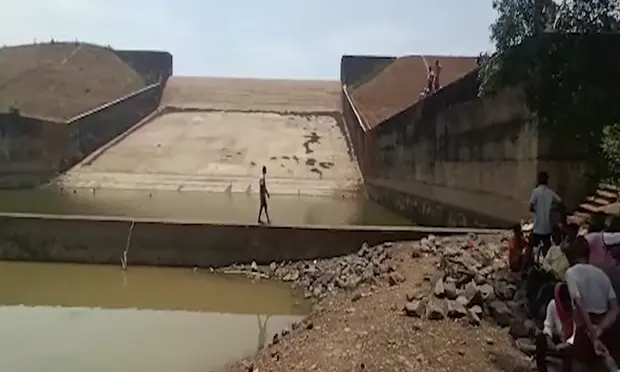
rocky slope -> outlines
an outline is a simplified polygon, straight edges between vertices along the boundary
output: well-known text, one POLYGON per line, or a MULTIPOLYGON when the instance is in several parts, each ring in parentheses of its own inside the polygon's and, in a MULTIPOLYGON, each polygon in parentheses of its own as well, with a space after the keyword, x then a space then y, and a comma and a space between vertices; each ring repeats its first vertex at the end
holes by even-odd
POLYGON ((417 242, 395 242, 372 247, 362 246, 357 254, 326 260, 289 263, 273 263, 266 268, 253 265, 232 267, 225 270, 288 281, 295 288, 316 303, 313 311, 304 322, 274 337, 272 345, 255 356, 230 367, 230 371, 293 371, 411 370, 422 371, 525 371, 532 367, 525 355, 533 352, 532 338, 536 332, 536 325, 525 317, 525 299, 516 277, 508 273, 506 258, 507 234, 440 237, 430 236, 417 242))

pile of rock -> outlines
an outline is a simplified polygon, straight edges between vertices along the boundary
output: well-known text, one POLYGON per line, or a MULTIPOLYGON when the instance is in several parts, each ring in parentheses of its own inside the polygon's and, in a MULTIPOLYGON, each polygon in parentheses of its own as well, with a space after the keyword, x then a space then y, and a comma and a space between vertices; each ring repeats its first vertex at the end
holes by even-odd
POLYGON ((516 279, 509 274, 506 267, 505 236, 500 234, 476 236, 470 235, 439 238, 431 235, 413 245, 413 256, 428 253, 436 255, 440 258, 438 274, 426 277, 433 284, 430 293, 418 293, 408 296, 408 302, 405 307, 407 314, 436 320, 446 318, 462 318, 467 317, 472 324, 479 325, 483 316, 492 317, 500 326, 509 326, 516 312, 520 312, 524 302, 517 295, 516 279))
POLYGON ((273 278, 288 282, 296 289, 303 291, 305 297, 317 300, 325 297, 331 293, 335 293, 341 290, 351 291, 363 284, 373 285, 382 279, 388 280, 391 284, 397 284, 404 281, 404 277, 397 272, 396 266, 391 263, 389 249, 393 243, 385 243, 374 247, 363 244, 360 250, 355 254, 328 259, 308 261, 288 262, 277 263, 273 262, 268 266, 260 266, 255 263, 251 265, 235 265, 225 269, 224 271, 247 272, 253 272, 265 277, 273 278))
POLYGON ((500 326, 510 328, 510 333, 516 340, 518 345, 523 351, 531 352, 533 347, 532 339, 536 333, 536 324, 527 318, 527 304, 524 291, 518 287, 519 277, 512 274, 507 266, 507 236, 503 234, 485 235, 470 234, 465 236, 457 236, 441 238, 430 236, 414 244, 412 255, 433 254, 439 258, 438 272, 434 275, 427 275, 426 279, 431 282, 430 289, 408 295, 404 310, 407 315, 433 320, 465 318, 473 325, 479 325, 484 317, 495 322, 500 326))

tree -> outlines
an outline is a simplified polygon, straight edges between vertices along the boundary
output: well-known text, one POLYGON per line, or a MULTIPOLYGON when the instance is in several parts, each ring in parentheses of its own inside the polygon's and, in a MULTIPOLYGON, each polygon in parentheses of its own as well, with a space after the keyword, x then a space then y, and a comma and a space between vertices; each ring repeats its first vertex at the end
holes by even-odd
POLYGON ((620 76, 617 66, 620 64, 620 0, 493 0, 493 7, 499 15, 491 27, 491 37, 497 51, 480 67, 480 95, 496 93, 507 86, 520 85, 524 87, 529 109, 536 114, 539 130, 550 132, 556 141, 580 151, 578 157, 587 159, 595 171, 594 177, 620 179, 620 76))

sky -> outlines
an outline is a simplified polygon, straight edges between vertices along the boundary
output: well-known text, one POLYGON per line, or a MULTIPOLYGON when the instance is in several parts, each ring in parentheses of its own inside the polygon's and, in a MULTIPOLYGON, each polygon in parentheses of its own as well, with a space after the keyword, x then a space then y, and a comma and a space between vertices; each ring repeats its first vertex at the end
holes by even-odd
POLYGON ((382 55, 399 56, 412 54, 476 55, 492 48, 489 39, 489 27, 495 16, 490 0, 222 0, 1 0, 3 12, 0 45, 26 44, 34 41, 75 40, 110 46, 116 49, 142 49, 165 50, 174 54, 174 75, 318 79, 338 79, 340 57, 345 54, 382 55))

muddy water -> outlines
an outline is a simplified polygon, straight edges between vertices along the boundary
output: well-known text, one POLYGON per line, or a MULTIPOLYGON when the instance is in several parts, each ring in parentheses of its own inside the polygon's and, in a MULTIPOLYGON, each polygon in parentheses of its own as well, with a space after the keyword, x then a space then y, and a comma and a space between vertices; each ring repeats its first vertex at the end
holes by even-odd
MULTIPOLYGON (((87 189, 66 190, 62 191, 51 189, 0 191, 0 212, 44 213, 156 218, 175 219, 175 218, 224 223, 256 223, 259 203, 257 197, 244 194, 209 193, 185 191, 162 191, 156 192, 106 189, 93 190, 87 189)), ((347 199, 320 197, 305 197, 274 195, 269 201, 269 212, 273 223, 293 225, 303 224, 314 225, 412 225, 410 221, 368 200, 362 199, 347 199)))
POLYGON ((294 298, 286 286, 274 283, 256 283, 236 277, 217 276, 188 269, 132 268, 124 274, 119 268, 103 266, 0 262, 0 371, 23 372, 57 371, 70 372, 171 372, 201 372, 215 370, 239 358, 253 353, 276 333, 303 317, 308 307, 294 298))

